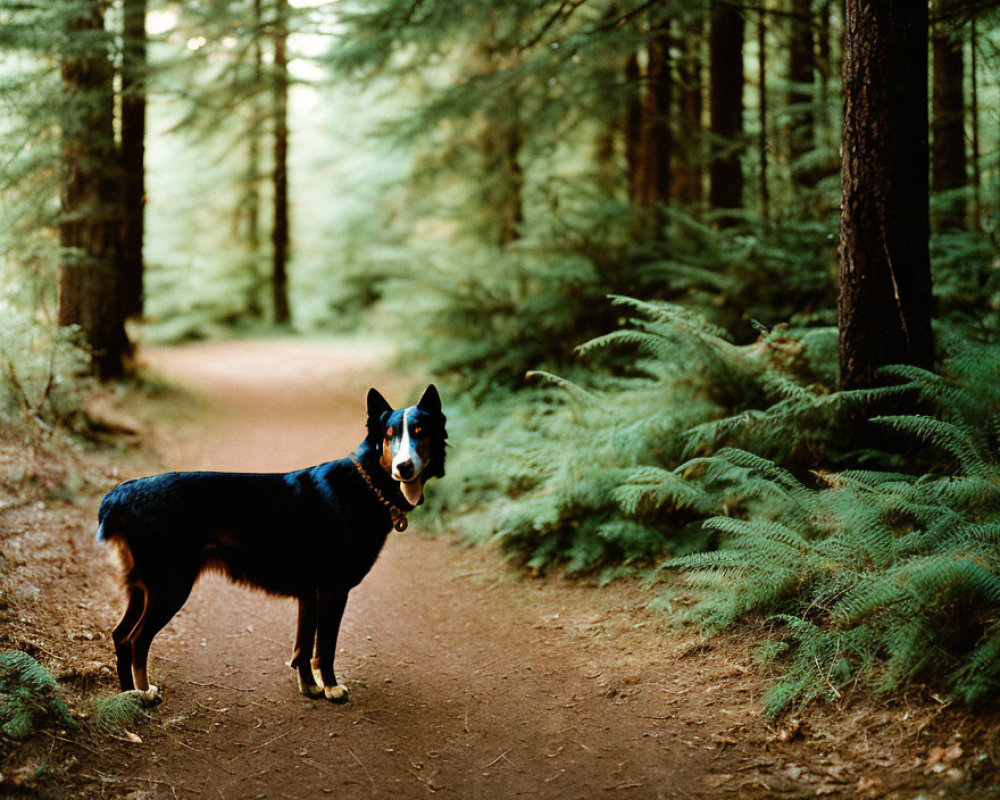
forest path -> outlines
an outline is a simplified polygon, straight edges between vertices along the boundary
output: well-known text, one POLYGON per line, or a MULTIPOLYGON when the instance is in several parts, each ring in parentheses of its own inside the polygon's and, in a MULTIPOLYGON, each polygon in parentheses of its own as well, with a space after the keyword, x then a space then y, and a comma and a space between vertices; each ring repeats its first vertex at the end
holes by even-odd
MULTIPOLYGON (((142 747, 123 768, 148 782, 154 797, 265 798, 410 798, 428 795, 462 798, 637 798, 718 796, 720 782, 754 795, 767 786, 754 777, 755 764, 731 732, 760 720, 745 686, 746 670, 723 655, 684 656, 677 643, 659 632, 654 615, 637 606, 635 588, 617 586, 598 591, 566 581, 534 582, 516 579, 485 549, 468 550, 412 530, 391 536, 373 571, 351 595, 340 639, 338 671, 353 693, 347 706, 307 700, 297 693, 289 659, 296 614, 294 601, 266 596, 210 575, 199 582, 186 606, 152 645, 151 677, 165 697, 142 747), (722 693, 727 708, 712 710, 722 693)), ((159 449, 170 469, 286 470, 346 455, 364 436, 365 390, 374 384, 397 406, 421 387, 390 373, 388 353, 369 347, 278 340, 230 342, 151 351, 147 358, 156 371, 205 398, 213 408, 210 424, 191 430, 167 429, 159 449)), ((410 522, 420 527, 419 509, 410 522)))

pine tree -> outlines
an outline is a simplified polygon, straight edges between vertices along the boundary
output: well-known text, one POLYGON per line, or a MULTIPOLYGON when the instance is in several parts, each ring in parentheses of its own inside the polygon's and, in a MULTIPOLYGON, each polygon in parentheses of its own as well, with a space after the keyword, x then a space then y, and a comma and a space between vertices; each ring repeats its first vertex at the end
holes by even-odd
POLYGON ((120 221, 122 216, 119 163, 114 137, 114 73, 101 1, 90 0, 76 4, 66 18, 65 48, 61 54, 61 73, 69 112, 63 117, 63 184, 61 196, 60 243, 64 253, 59 276, 59 324, 78 325, 92 354, 94 368, 102 379, 122 376, 130 346, 123 324, 128 310, 127 283, 122 274, 120 221))
POLYGON ((814 148, 814 94, 816 63, 815 28, 810 0, 792 0, 790 12, 788 76, 790 87, 788 101, 790 118, 789 131, 789 156, 791 160, 793 181, 809 186, 811 175, 801 169, 801 159, 814 148))
POLYGON ((141 316, 143 308, 143 282, 144 266, 143 255, 145 192, 145 172, 144 159, 145 147, 147 52, 146 30, 147 0, 124 0, 122 12, 123 22, 121 73, 120 167, 122 178, 122 206, 123 210, 121 267, 122 279, 125 283, 125 310, 129 316, 141 316))
POLYGON ((848 388, 873 385, 877 368, 894 362, 929 367, 934 359, 931 326, 931 283, 928 243, 928 170, 920 167, 928 164, 927 69, 928 12, 925 4, 901 0, 848 0, 846 15, 841 235, 840 356, 841 386, 848 388))
MULTIPOLYGON (((966 153, 964 63, 964 28, 943 20, 934 24, 931 36, 933 59, 932 98, 932 188, 935 193, 948 193, 940 199, 944 206, 936 216, 937 226, 942 229, 965 227, 965 199, 962 193, 968 182, 966 153)), ((939 1, 935 5, 935 13, 945 15, 954 10, 955 3, 939 1)))
MULTIPOLYGON (((713 152, 710 167, 710 204, 714 209, 729 210, 743 208, 743 174, 741 162, 743 127, 743 92, 744 88, 743 49, 745 22, 741 10, 725 0, 713 0, 711 7, 710 34, 709 38, 711 69, 710 93, 711 125, 713 152)), ((732 216, 722 215, 719 220, 724 224, 732 223, 732 216)))
POLYGON ((272 237, 273 249, 272 292, 274 323, 281 325, 289 323, 291 318, 287 285, 287 264, 290 242, 287 167, 289 134, 288 125, 288 93, 289 83, 287 49, 289 6, 287 0, 274 0, 272 90, 273 94, 274 156, 274 204, 272 237))
POLYGON ((704 162, 703 146, 704 132, 702 124, 703 105, 702 88, 702 61, 701 52, 705 19, 701 9, 694 9, 682 17, 676 43, 679 53, 677 63, 677 133, 675 150, 676 158, 673 171, 674 183, 672 194, 684 207, 697 210, 703 200, 703 184, 704 162))

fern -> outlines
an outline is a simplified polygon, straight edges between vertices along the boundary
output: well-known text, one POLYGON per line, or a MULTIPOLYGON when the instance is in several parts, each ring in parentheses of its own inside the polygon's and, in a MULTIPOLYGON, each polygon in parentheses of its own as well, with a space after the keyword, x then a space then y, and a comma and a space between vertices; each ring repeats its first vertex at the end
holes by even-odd
POLYGON ((28 654, 20 651, 1 651, 0 656, 0 732, 13 739, 24 739, 41 726, 54 725, 66 728, 72 727, 74 723, 67 706, 59 691, 58 683, 46 669, 28 654))
POLYGON ((105 732, 118 733, 139 722, 149 719, 149 715, 134 692, 122 692, 111 695, 89 699, 87 706, 96 727, 105 732))

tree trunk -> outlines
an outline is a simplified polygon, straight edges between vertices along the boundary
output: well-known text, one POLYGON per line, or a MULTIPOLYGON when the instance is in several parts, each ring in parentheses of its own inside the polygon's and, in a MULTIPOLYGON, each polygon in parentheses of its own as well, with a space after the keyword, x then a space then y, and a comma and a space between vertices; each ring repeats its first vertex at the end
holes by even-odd
MULTIPOLYGON (((261 175, 261 123, 265 115, 259 94, 255 94, 250 102, 251 114, 247 135, 247 170, 245 208, 246 218, 246 245, 249 255, 247 265, 248 272, 247 311, 252 316, 258 318, 264 315, 266 280, 261 273, 261 254, 262 240, 260 227, 261 199, 260 185, 261 175)), ((263 34, 263 19, 262 0, 253 0, 253 40, 251 48, 251 66, 255 86, 262 86, 264 77, 262 40, 263 34)))
POLYGON ((703 34, 703 17, 697 13, 689 22, 683 24, 683 29, 675 42, 679 53, 677 64, 678 85, 677 122, 678 137, 675 143, 675 153, 672 196, 682 205, 696 208, 701 204, 703 197, 703 140, 702 115, 703 111, 702 88, 702 67, 699 49, 703 34))
POLYGON ((643 123, 642 78, 638 55, 630 52, 625 61, 625 78, 629 93, 625 108, 623 124, 625 151, 629 183, 629 201, 634 206, 640 206, 641 202, 643 181, 641 177, 642 165, 642 131, 643 123))
MULTIPOLYGON (((967 186, 964 114, 964 67, 962 39, 958 37, 943 23, 938 23, 933 31, 932 40, 933 59, 932 186, 933 192, 954 192, 967 186)), ((942 229, 961 228, 965 225, 965 200, 961 197, 950 196, 942 200, 943 207, 936 215, 937 226, 942 229)))
POLYGON ((792 166, 792 181, 799 185, 815 185, 816 177, 796 163, 814 148, 815 137, 814 90, 817 62, 815 42, 815 29, 812 16, 811 0, 792 0, 791 11, 789 62, 789 81, 791 86, 788 98, 790 115, 789 133, 789 154, 792 166))
POLYGON ((670 117, 671 83, 669 56, 670 40, 669 29, 658 33, 651 42, 649 47, 646 85, 642 103, 640 160, 641 164, 639 169, 640 183, 637 194, 637 205, 646 208, 654 208, 669 201, 671 181, 671 144, 670 117))
POLYGON ((928 12, 926 3, 903 0, 847 0, 843 72, 844 106, 840 274, 841 290, 839 304, 841 388, 874 386, 878 367, 894 363, 906 363, 932 367, 931 280, 929 260, 927 58, 928 12))
POLYGON ((819 79, 817 95, 818 123, 815 131, 825 149, 834 150, 837 145, 837 133, 836 128, 839 121, 839 108, 836 114, 830 112, 833 105, 830 100, 829 86, 832 77, 839 71, 835 69, 833 49, 831 41, 833 35, 832 26, 832 0, 825 0, 820 8, 816 66, 819 79))
POLYGON ((768 181, 768 115, 766 37, 766 11, 762 8, 758 15, 757 37, 758 51, 759 117, 759 138, 758 142, 761 215, 764 220, 768 220, 770 211, 770 199, 768 181))
POLYGON ((500 206, 500 225, 499 243, 502 248, 520 238, 523 221, 523 172, 519 160, 521 145, 521 134, 518 121, 519 115, 519 104, 517 98, 512 95, 510 102, 513 122, 505 126, 501 134, 500 164, 503 177, 503 193, 500 206))
POLYGON ((287 288, 287 264, 289 245, 289 222, 287 165, 288 143, 288 104, 287 19, 289 11, 288 0, 276 0, 276 14, 274 28, 273 97, 274 149, 274 186, 273 257, 272 284, 274 322, 279 325, 289 323, 291 318, 287 288))
POLYGON ((123 206, 121 267, 125 296, 125 313, 130 316, 141 316, 143 309, 143 281, 144 265, 143 256, 145 188, 144 156, 145 148, 147 47, 146 26, 147 0, 123 0, 123 49, 121 67, 121 123, 120 144, 123 206))
POLYGON ((79 14, 68 23, 67 37, 73 52, 61 62, 61 75, 67 101, 75 116, 65 122, 62 134, 63 181, 61 195, 60 242, 63 252, 59 276, 58 324, 79 326, 91 354, 93 368, 101 379, 119 377, 124 371, 124 359, 131 349, 124 327, 126 312, 124 285, 120 275, 121 211, 119 188, 119 165, 113 131, 114 109, 113 68, 103 45, 104 27, 102 3, 94 0, 79 7, 79 14))
MULTIPOLYGON (((740 156, 743 148, 743 95, 744 81, 743 58, 744 20, 739 9, 724 0, 713 0, 711 8, 710 55, 711 65, 710 110, 713 153, 710 168, 710 204, 717 209, 737 209, 742 207, 743 175, 740 156)), ((722 216, 719 222, 723 225, 732 224, 735 220, 722 216)))
POLYGON ((972 163, 974 198, 974 208, 973 213, 975 230, 981 230, 982 210, 980 148, 979 91, 978 74, 978 49, 977 18, 973 16, 970 23, 970 58, 971 85, 970 108, 972 133, 972 163))

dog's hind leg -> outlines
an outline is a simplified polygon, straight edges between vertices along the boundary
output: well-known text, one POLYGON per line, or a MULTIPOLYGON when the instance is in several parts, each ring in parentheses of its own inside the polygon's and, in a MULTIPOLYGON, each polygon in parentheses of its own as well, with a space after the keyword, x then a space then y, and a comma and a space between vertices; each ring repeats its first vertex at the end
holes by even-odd
POLYGON ((117 674, 122 691, 129 691, 135 688, 132 672, 132 644, 130 636, 142 616, 146 603, 146 594, 141 585, 133 584, 127 586, 128 600, 127 605, 121 620, 112 632, 112 636, 115 649, 117 674))
POLYGON ((299 690, 303 695, 313 698, 322 697, 324 693, 322 687, 317 685, 312 672, 311 661, 316 634, 317 614, 317 598, 315 592, 298 597, 298 622, 294 649, 289 665, 297 671, 299 690))
POLYGON ((345 589, 322 590, 318 594, 318 609, 316 655, 323 684, 325 697, 332 702, 343 703, 349 699, 347 687, 338 683, 335 673, 334 664, 338 634, 346 604, 349 590, 345 589))
POLYGON ((146 586, 147 601, 141 618, 130 637, 132 650, 132 670, 135 688, 146 695, 146 699, 151 700, 157 696, 159 690, 149 683, 147 669, 149 648, 153 639, 181 608, 189 596, 194 580, 175 583, 168 587, 161 586, 157 587, 146 586))

